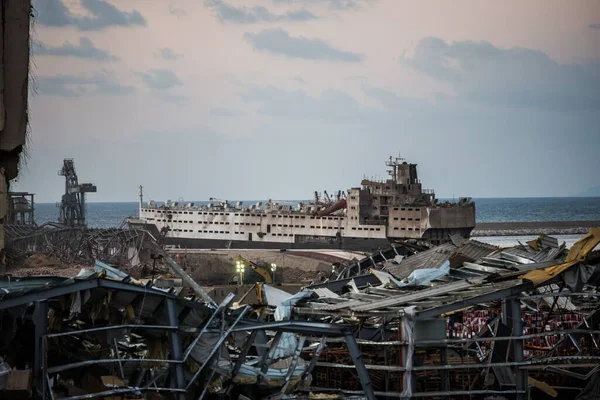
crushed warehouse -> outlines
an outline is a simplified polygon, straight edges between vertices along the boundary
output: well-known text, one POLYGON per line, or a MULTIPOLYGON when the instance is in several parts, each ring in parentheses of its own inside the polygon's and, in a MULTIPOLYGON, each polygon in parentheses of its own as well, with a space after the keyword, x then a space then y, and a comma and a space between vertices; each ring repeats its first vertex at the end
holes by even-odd
POLYGON ((56 252, 62 239, 75 237, 68 230, 46 232, 42 243, 39 231, 12 233, 16 250, 11 255, 20 257, 27 248, 68 259, 78 256, 81 264, 94 257, 94 269, 84 268, 73 277, 4 275, 0 280, 1 337, 0 342, 0 393, 6 398, 75 399, 104 398, 160 399, 237 398, 407 398, 447 399, 478 398, 533 399, 572 397, 578 400, 597 399, 600 382, 600 297, 597 290, 600 279, 600 252, 592 250, 600 243, 600 229, 593 228, 569 249, 550 236, 505 249, 456 236, 449 242, 437 247, 400 243, 342 267, 328 279, 288 294, 285 285, 258 283, 248 290, 253 296, 230 293, 217 303, 147 233, 131 230, 126 234, 108 230, 76 237, 86 245, 77 254, 56 252), (158 263, 150 276, 135 279, 125 271, 147 259, 158 263))

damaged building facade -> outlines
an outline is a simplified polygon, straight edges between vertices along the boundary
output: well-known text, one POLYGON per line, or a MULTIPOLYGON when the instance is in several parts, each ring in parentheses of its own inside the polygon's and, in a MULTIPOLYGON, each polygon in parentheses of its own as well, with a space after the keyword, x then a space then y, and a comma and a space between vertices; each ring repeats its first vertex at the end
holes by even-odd
POLYGON ((0 0, 0 7, 0 81, 0 269, 4 263, 4 226, 7 222, 9 182, 17 178, 21 154, 25 145, 28 120, 29 47, 31 6, 29 0, 0 0))

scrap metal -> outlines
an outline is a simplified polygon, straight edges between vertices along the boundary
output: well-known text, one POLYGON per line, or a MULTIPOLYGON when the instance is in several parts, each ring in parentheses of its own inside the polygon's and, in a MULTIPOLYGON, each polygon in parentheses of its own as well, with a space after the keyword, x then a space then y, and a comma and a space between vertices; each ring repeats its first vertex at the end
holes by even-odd
MULTIPOLYGON (((173 398, 287 398, 441 398, 465 399, 492 396, 521 399, 581 393, 583 399, 595 390, 596 368, 600 360, 600 295, 596 289, 600 280, 600 257, 592 251, 600 242, 600 231, 593 230, 568 251, 553 238, 546 237, 509 249, 501 249, 475 241, 454 237, 440 249, 420 249, 394 259, 380 256, 380 261, 355 275, 307 287, 294 294, 266 284, 255 284, 256 302, 249 304, 233 303, 233 294, 217 305, 198 287, 194 297, 186 297, 176 288, 158 288, 153 280, 133 279, 109 263, 97 261, 95 269, 74 278, 38 277, 0 279, 0 315, 25 330, 29 323, 34 325, 31 365, 34 378, 33 393, 44 399, 56 394, 75 399, 127 394, 134 398, 152 392, 173 398), (24 319, 10 320, 20 314, 24 319)), ((8 366, 15 362, 9 350, 27 337, 3 333, 0 346, 8 366)), ((175 260, 163 256, 165 264, 174 263, 184 283, 189 278, 175 260)), ((159 251, 150 239, 137 251, 159 251)), ((23 372, 27 366, 20 364, 16 367, 23 372)))

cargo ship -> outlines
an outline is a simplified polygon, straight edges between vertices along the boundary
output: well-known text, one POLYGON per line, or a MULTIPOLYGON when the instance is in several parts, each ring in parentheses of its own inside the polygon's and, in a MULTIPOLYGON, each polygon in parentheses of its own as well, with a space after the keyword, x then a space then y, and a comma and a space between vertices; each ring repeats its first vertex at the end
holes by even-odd
POLYGON ((201 205, 169 200, 161 204, 151 200, 145 202, 140 186, 139 217, 127 219, 130 227, 147 230, 161 239, 164 244, 185 248, 337 249, 368 251, 387 246, 392 242, 410 239, 424 240, 434 244, 441 244, 449 241, 451 235, 469 236, 475 225, 475 204, 471 198, 463 197, 455 201, 438 201, 433 190, 423 188, 417 174, 417 165, 408 163, 404 159, 391 157, 386 162, 390 177, 384 180, 362 179, 361 186, 338 192, 333 196, 316 192, 312 201, 293 203, 269 200, 250 205, 212 198, 208 204, 201 205))

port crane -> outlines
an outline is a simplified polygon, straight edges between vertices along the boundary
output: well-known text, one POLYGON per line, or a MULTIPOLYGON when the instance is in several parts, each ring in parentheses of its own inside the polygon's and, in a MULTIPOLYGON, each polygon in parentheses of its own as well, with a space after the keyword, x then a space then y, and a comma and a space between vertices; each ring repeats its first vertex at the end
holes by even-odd
POLYGON ((59 223, 68 226, 86 226, 86 210, 85 193, 97 193, 97 187, 91 183, 83 183, 79 184, 78 177, 76 173, 73 159, 64 159, 62 167, 58 174, 65 177, 65 192, 62 197, 60 205, 59 223))

